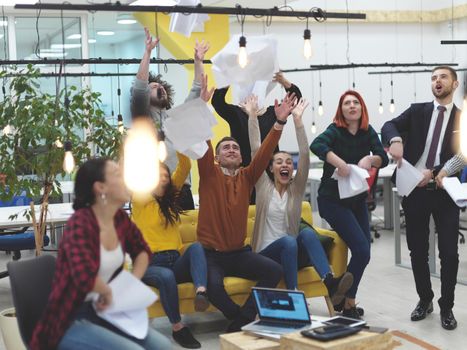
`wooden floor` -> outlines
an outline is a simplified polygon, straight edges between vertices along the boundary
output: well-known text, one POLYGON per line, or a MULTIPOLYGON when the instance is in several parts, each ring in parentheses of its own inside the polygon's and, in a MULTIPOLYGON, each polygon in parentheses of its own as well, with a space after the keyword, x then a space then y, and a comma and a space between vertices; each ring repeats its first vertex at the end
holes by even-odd
MULTIPOLYGON (((456 296, 454 312, 459 324, 458 328, 453 331, 447 331, 441 328, 439 317, 439 308, 436 302, 434 312, 424 320, 417 322, 410 322, 410 313, 415 306, 418 300, 415 290, 411 269, 394 266, 394 246, 393 233, 389 231, 381 231, 381 237, 372 244, 372 257, 363 277, 358 293, 359 305, 365 309, 365 319, 369 325, 385 327, 411 335, 441 349, 451 349, 455 350, 467 348, 465 338, 467 330, 467 286, 458 284, 456 288, 456 296)), ((187 315, 183 317, 184 322, 192 329, 196 337, 202 344, 204 349, 219 349, 218 335, 224 331, 228 323, 219 313, 187 315)), ((0 310, 12 306, 8 279, 2 279, 0 283, 0 310)), ((459 279, 467 280, 467 246, 459 244, 460 260, 459 279)), ((323 298, 309 299, 312 314, 326 315, 326 306, 323 298)), ((152 321, 152 326, 170 337, 172 328, 166 318, 160 318, 152 321)), ((435 298, 439 298, 440 292, 440 283, 438 278, 432 278, 435 298)), ((424 349, 404 340, 404 345, 397 349, 424 349)), ((0 268, 2 269, 9 258, 0 252, 0 268)), ((403 260, 408 263, 408 257, 403 240, 403 260)), ((0 341, 0 349, 4 349, 4 343, 0 341)))

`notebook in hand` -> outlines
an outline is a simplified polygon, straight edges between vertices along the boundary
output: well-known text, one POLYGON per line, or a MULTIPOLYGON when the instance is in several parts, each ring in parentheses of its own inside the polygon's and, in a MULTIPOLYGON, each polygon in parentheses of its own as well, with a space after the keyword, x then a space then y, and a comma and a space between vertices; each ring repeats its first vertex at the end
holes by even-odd
POLYGON ((305 329, 310 328, 311 322, 306 300, 304 293, 300 291, 252 287, 252 293, 259 319, 243 327, 241 330, 252 333, 258 332, 263 333, 279 334, 280 335, 294 332, 305 329))

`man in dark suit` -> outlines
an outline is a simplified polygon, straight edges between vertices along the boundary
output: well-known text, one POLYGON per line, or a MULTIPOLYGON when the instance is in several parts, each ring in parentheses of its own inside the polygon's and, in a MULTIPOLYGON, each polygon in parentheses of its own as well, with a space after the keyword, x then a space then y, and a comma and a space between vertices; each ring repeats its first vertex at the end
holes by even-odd
POLYGON ((444 329, 453 330, 458 326, 452 311, 454 304, 454 291, 457 279, 458 263, 458 245, 459 209, 444 189, 436 187, 435 177, 446 161, 458 152, 459 136, 460 111, 453 103, 453 94, 459 84, 455 70, 445 65, 432 69, 431 86, 434 97, 434 102, 413 104, 399 116, 385 123, 382 129, 383 144, 389 145, 389 152, 399 165, 403 158, 422 172, 423 178, 418 185, 408 196, 403 198, 402 203, 406 219, 406 236, 416 288, 420 300, 411 315, 411 321, 420 321, 433 311, 433 302, 434 294, 432 290, 428 260, 429 238, 429 221, 432 214, 438 233, 438 243, 441 266, 441 296, 438 301, 440 308, 441 325, 444 329))

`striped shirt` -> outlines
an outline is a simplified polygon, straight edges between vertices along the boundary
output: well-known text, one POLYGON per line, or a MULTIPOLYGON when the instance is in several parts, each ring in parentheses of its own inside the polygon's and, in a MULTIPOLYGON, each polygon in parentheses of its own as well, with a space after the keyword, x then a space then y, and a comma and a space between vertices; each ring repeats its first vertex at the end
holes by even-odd
POLYGON ((460 171, 466 166, 467 166, 467 158, 462 155, 464 154, 458 153, 450 159, 444 164, 443 169, 444 170, 446 171, 448 176, 454 175, 456 173, 460 171))

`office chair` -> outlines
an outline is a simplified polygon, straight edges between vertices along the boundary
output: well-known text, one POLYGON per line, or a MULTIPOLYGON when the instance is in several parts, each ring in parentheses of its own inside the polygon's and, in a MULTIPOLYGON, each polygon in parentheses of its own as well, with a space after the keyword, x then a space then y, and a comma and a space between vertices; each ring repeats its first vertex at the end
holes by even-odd
MULTIPOLYGON (((366 202, 369 214, 370 226, 370 230, 374 232, 374 237, 379 239, 380 235, 378 231, 376 224, 371 224, 371 213, 375 210, 377 205, 376 200, 376 192, 377 184, 379 169, 377 168, 371 168, 369 171, 370 176, 367 180, 369 186, 368 193, 366 200, 366 202)), ((370 241, 373 242, 373 237, 370 241)))
MULTIPOLYGON (((0 229, 0 251, 4 251, 8 254, 13 253, 13 260, 19 260, 21 257, 21 250, 30 250, 35 249, 35 239, 33 231, 28 231, 29 227, 25 227, 17 229, 0 229)), ((0 207, 23 206, 29 205, 30 200, 24 193, 19 196, 14 196, 11 201, 5 202, 0 201, 0 207)), ((3 270, 0 274, 0 279, 8 276, 8 272, 3 270)), ((49 238, 46 234, 44 237, 44 246, 49 245, 49 238)))
POLYGON ((19 261, 8 262, 7 267, 10 277, 12 295, 18 324, 21 336, 24 344, 29 344, 34 329, 36 324, 39 320, 47 304, 48 298, 51 291, 53 278, 55 270, 56 257, 50 255, 41 255, 40 257, 19 261))

